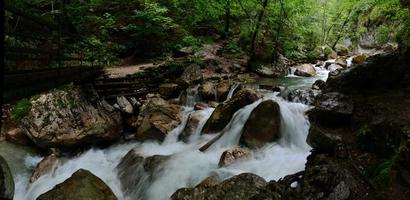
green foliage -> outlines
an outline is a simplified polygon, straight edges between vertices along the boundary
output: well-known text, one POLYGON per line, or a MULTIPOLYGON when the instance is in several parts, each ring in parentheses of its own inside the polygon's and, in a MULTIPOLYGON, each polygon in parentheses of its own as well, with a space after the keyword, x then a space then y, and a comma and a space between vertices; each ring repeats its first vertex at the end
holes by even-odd
POLYGON ((370 128, 366 125, 362 127, 361 127, 358 132, 358 136, 361 137, 365 137, 370 132, 370 128))
POLYGON ((11 115, 12 119, 16 121, 17 122, 21 121, 28 113, 30 110, 32 105, 30 100, 25 98, 17 102, 17 104, 13 107, 11 111, 11 115))

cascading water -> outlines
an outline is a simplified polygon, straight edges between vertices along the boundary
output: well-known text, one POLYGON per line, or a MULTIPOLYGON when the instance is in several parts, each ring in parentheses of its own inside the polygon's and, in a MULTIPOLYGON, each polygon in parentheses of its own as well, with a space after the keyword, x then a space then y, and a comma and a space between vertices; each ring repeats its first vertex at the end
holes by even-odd
MULTIPOLYGON (((34 199, 68 178, 76 171, 81 168, 88 170, 103 180, 113 191, 119 199, 130 200, 139 197, 151 200, 158 200, 167 199, 178 189, 184 187, 192 187, 211 175, 217 175, 222 178, 227 178, 245 172, 254 173, 268 180, 277 180, 283 176, 303 170, 308 155, 311 149, 306 142, 309 126, 309 122, 304 113, 308 109, 307 105, 289 102, 277 96, 277 93, 263 91, 263 98, 237 111, 224 130, 224 135, 204 152, 197 150, 216 136, 214 135, 201 134, 201 129, 214 110, 210 107, 200 111, 194 111, 193 106, 200 100, 197 94, 198 86, 187 89, 186 104, 183 108, 183 119, 180 125, 168 134, 163 143, 149 141, 141 143, 135 142, 114 145, 105 149, 91 149, 74 158, 60 158, 57 168, 51 173, 43 176, 33 183, 29 184, 29 173, 23 173, 15 176, 16 190, 14 200, 29 200, 34 199), (281 127, 282 136, 277 142, 269 143, 262 147, 253 151, 253 159, 240 161, 225 167, 219 167, 218 163, 221 155, 226 149, 238 146, 243 127, 253 109, 261 102, 270 99, 275 101, 280 105, 281 127), (154 155, 172 155, 171 159, 163 163, 162 170, 155 174, 150 181, 142 181, 139 185, 142 189, 135 188, 131 194, 127 196, 123 193, 118 176, 117 166, 120 161, 132 148, 142 156, 146 157, 154 155), (188 117, 191 112, 197 112, 201 116, 199 124, 189 138, 187 143, 178 140, 178 136, 182 131, 187 123, 188 117)), ((42 158, 28 155, 26 159, 26 168, 33 168, 42 158)), ((240 84, 235 84, 229 93, 228 98, 232 97, 234 91, 240 84)), ((303 85, 310 85, 312 81, 302 81, 303 85)), ((319 75, 316 79, 328 74, 324 73, 319 75)), ((136 168, 135 173, 139 175, 136 168)))

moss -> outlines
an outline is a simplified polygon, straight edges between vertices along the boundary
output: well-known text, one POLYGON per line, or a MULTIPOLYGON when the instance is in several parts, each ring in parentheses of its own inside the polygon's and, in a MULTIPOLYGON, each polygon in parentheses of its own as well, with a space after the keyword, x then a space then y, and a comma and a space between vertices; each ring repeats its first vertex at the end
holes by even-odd
POLYGON ((12 119, 16 121, 16 122, 20 122, 28 113, 30 110, 32 105, 30 100, 25 98, 24 98, 17 102, 17 103, 13 108, 11 111, 11 115, 12 119))

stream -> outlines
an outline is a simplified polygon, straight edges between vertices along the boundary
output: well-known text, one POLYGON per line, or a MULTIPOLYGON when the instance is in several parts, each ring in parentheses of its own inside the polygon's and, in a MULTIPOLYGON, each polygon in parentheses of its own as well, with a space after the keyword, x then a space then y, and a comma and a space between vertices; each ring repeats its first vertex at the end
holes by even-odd
MULTIPOLYGON (((216 135, 201 135, 200 132, 206 121, 215 109, 210 108, 200 111, 201 119, 197 128, 190 137, 188 144, 178 140, 178 136, 185 127, 189 114, 194 111, 193 107, 195 103, 199 101, 197 94, 198 87, 188 89, 187 104, 183 108, 183 122, 176 128, 170 132, 163 143, 153 142, 131 142, 113 145, 104 149, 93 148, 73 158, 59 158, 58 167, 52 172, 41 177, 33 183, 29 184, 31 172, 42 158, 32 148, 22 148, 3 141, 0 145, 0 154, 5 157, 9 164, 15 179, 15 200, 31 200, 48 191, 71 176, 76 171, 81 168, 88 170, 103 180, 112 190, 119 199, 126 200, 136 199, 140 197, 151 200, 167 200, 178 189, 184 187, 193 187, 209 176, 216 175, 224 179, 246 172, 254 173, 262 177, 266 180, 277 180, 287 175, 303 170, 306 162, 306 158, 310 153, 311 147, 306 143, 306 139, 310 125, 305 112, 310 107, 305 104, 287 101, 280 97, 278 93, 260 89, 263 98, 237 111, 225 129, 226 133, 206 151, 202 152, 197 150, 216 135), (225 167, 219 167, 218 163, 221 155, 226 149, 238 146, 241 133, 244 125, 253 109, 261 102, 270 99, 276 101, 280 107, 282 137, 276 142, 267 144, 261 148, 253 150, 253 159, 240 161, 225 167), (117 177, 118 172, 116 168, 119 162, 132 148, 144 157, 155 155, 173 155, 164 165, 164 169, 160 174, 154 175, 154 180, 143 184, 144 191, 137 190, 126 196, 122 193, 120 181, 117 177)), ((287 89, 293 89, 309 87, 318 79, 327 80, 328 70, 318 67, 316 77, 300 77, 292 75, 276 79, 259 79, 256 84, 280 85, 287 89)), ((228 98, 232 97, 233 91, 239 85, 235 84, 231 89, 228 98)))

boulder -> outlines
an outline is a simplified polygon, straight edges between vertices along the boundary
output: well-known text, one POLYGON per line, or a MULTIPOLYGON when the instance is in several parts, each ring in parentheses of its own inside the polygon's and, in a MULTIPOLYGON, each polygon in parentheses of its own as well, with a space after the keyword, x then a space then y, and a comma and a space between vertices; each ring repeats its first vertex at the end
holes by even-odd
POLYGON ((237 147, 238 148, 231 148, 227 150, 224 151, 221 156, 218 165, 220 167, 224 167, 232 164, 238 161, 244 160, 248 160, 252 158, 252 153, 249 149, 237 147))
POLYGON ((105 101, 101 101, 91 102, 86 99, 85 94, 79 87, 70 85, 62 89, 56 89, 46 93, 42 94, 37 98, 31 100, 31 109, 21 120, 20 127, 25 133, 38 147, 45 148, 51 148, 70 149, 87 144, 103 143, 110 142, 119 138, 122 131, 122 121, 120 113, 117 111, 105 101))
POLYGON ((306 89, 298 89, 292 90, 287 93, 285 92, 282 94, 281 95, 285 98, 289 100, 287 101, 302 103, 309 105, 312 105, 314 102, 315 98, 321 94, 321 90, 308 88, 306 89))
POLYGON ((352 59, 352 63, 359 64, 360 64, 366 61, 367 57, 366 55, 362 54, 363 55, 358 55, 353 57, 352 59))
POLYGON ((216 90, 218 99, 221 103, 222 102, 226 100, 229 92, 232 85, 229 81, 222 81, 218 83, 217 86, 216 90))
POLYGON ((58 163, 58 158, 56 154, 54 153, 51 154, 41 160, 37 165, 32 174, 30 178, 30 183, 33 183, 42 176, 46 174, 53 173, 53 172, 56 168, 58 163))
POLYGON ((341 92, 345 94, 358 93, 371 90, 380 89, 387 89, 408 87, 408 78, 407 76, 410 72, 408 65, 407 57, 403 57, 398 54, 380 54, 368 58, 364 63, 355 65, 338 73, 329 75, 325 89, 327 91, 341 92))
POLYGON ((339 65, 344 68, 348 66, 347 65, 346 57, 338 57, 335 61, 335 63, 339 65))
POLYGON ((186 88, 192 85, 202 82, 203 78, 203 77, 200 66, 195 64, 190 64, 192 65, 188 65, 184 70, 181 76, 178 80, 178 84, 179 84, 181 88, 186 88))
POLYGON ((136 149, 132 149, 123 157, 118 165, 117 164, 118 175, 121 185, 122 191, 127 195, 133 199, 139 199, 143 198, 145 192, 156 174, 160 174, 162 169, 162 164, 166 162, 171 156, 156 155, 144 158, 140 155, 136 149))
POLYGON ((131 114, 134 112, 134 109, 132 105, 127 99, 127 98, 123 96, 118 96, 116 100, 117 100, 117 104, 122 112, 124 113, 131 114))
MULTIPOLYGON (((348 170, 344 169, 342 164, 335 161, 330 157, 323 154, 313 154, 308 157, 305 172, 303 178, 299 184, 301 185, 301 196, 305 199, 336 199, 341 200, 354 199, 358 198, 363 197, 363 190, 364 184, 357 181, 357 177, 356 177, 348 170)), ((373 199, 370 196, 369 199, 373 199)))
POLYGON ((263 190, 267 183, 264 179, 256 175, 248 173, 243 173, 223 181, 218 184, 214 183, 207 186, 209 187, 204 187, 204 184, 200 184, 194 188, 182 188, 177 190, 171 197, 172 200, 189 200, 193 199, 202 200, 208 199, 206 200, 234 199, 252 199, 252 197, 258 194, 263 190))
POLYGON ((216 88, 217 88, 215 83, 211 81, 207 81, 200 86, 198 90, 198 93, 203 100, 208 101, 216 100, 217 93, 216 88))
POLYGON ((333 152, 337 146, 342 141, 342 137, 339 135, 335 134, 331 131, 329 131, 325 128, 321 127, 316 124, 312 124, 310 127, 309 132, 307 139, 307 143, 316 150, 323 152, 333 152))
POLYGON ((166 99, 177 98, 180 94, 181 91, 179 85, 174 83, 164 83, 159 86, 159 93, 161 96, 162 97, 166 99))
POLYGON ((320 80, 316 80, 312 85, 312 89, 319 90, 323 89, 326 85, 326 82, 322 80, 318 79, 320 80))
POLYGON ((309 111, 309 119, 314 122, 316 122, 323 126, 338 127, 350 124, 350 122, 354 107, 352 99, 340 93, 334 92, 326 93, 322 94, 316 99, 315 103, 315 107, 309 111))
POLYGON ((316 71, 314 67, 310 64, 303 64, 295 67, 296 69, 294 73, 295 75, 300 76, 309 77, 314 76, 316 75, 316 71))
POLYGON ((174 104, 170 104, 162 98, 155 97, 147 99, 141 107, 137 122, 138 129, 135 137, 139 140, 156 140, 163 141, 168 133, 172 130, 178 126, 181 121, 182 117, 180 111, 180 106, 174 104))
POLYGON ((109 187, 99 178, 90 172, 83 169, 81 169, 72 174, 72 176, 63 182, 55 186, 54 188, 38 197, 37 200, 78 200, 82 199, 105 200, 117 200, 117 198, 109 187))
POLYGON ((5 159, 0 155, 0 199, 11 200, 13 199, 15 188, 13 177, 9 167, 5 159))
POLYGON ((229 122, 236 111, 243 107, 252 103, 258 99, 256 92, 252 90, 244 88, 238 92, 229 100, 222 103, 218 105, 210 117, 205 124, 202 130, 202 133, 215 133, 220 131, 224 129, 229 122))
POLYGON ((331 64, 329 66, 328 65, 326 69, 327 69, 331 72, 332 72, 343 69, 343 67, 338 64, 333 63, 331 64))
POLYGON ((190 113, 188 118, 187 123, 185 127, 178 137, 178 139, 183 141, 187 143, 189 138, 197 129, 202 116, 199 112, 193 112, 191 113, 190 113))
POLYGON ((275 102, 271 100, 267 100, 260 103, 251 113, 249 117, 244 126, 243 132, 241 137, 240 142, 245 145, 252 148, 260 147, 267 143, 272 142, 276 140, 281 137, 280 126, 280 109, 279 105, 275 102))
POLYGON ((15 128, 6 132, 5 136, 6 140, 15 144, 26 145, 30 144, 31 142, 30 138, 28 138, 28 137, 21 128, 15 128))

